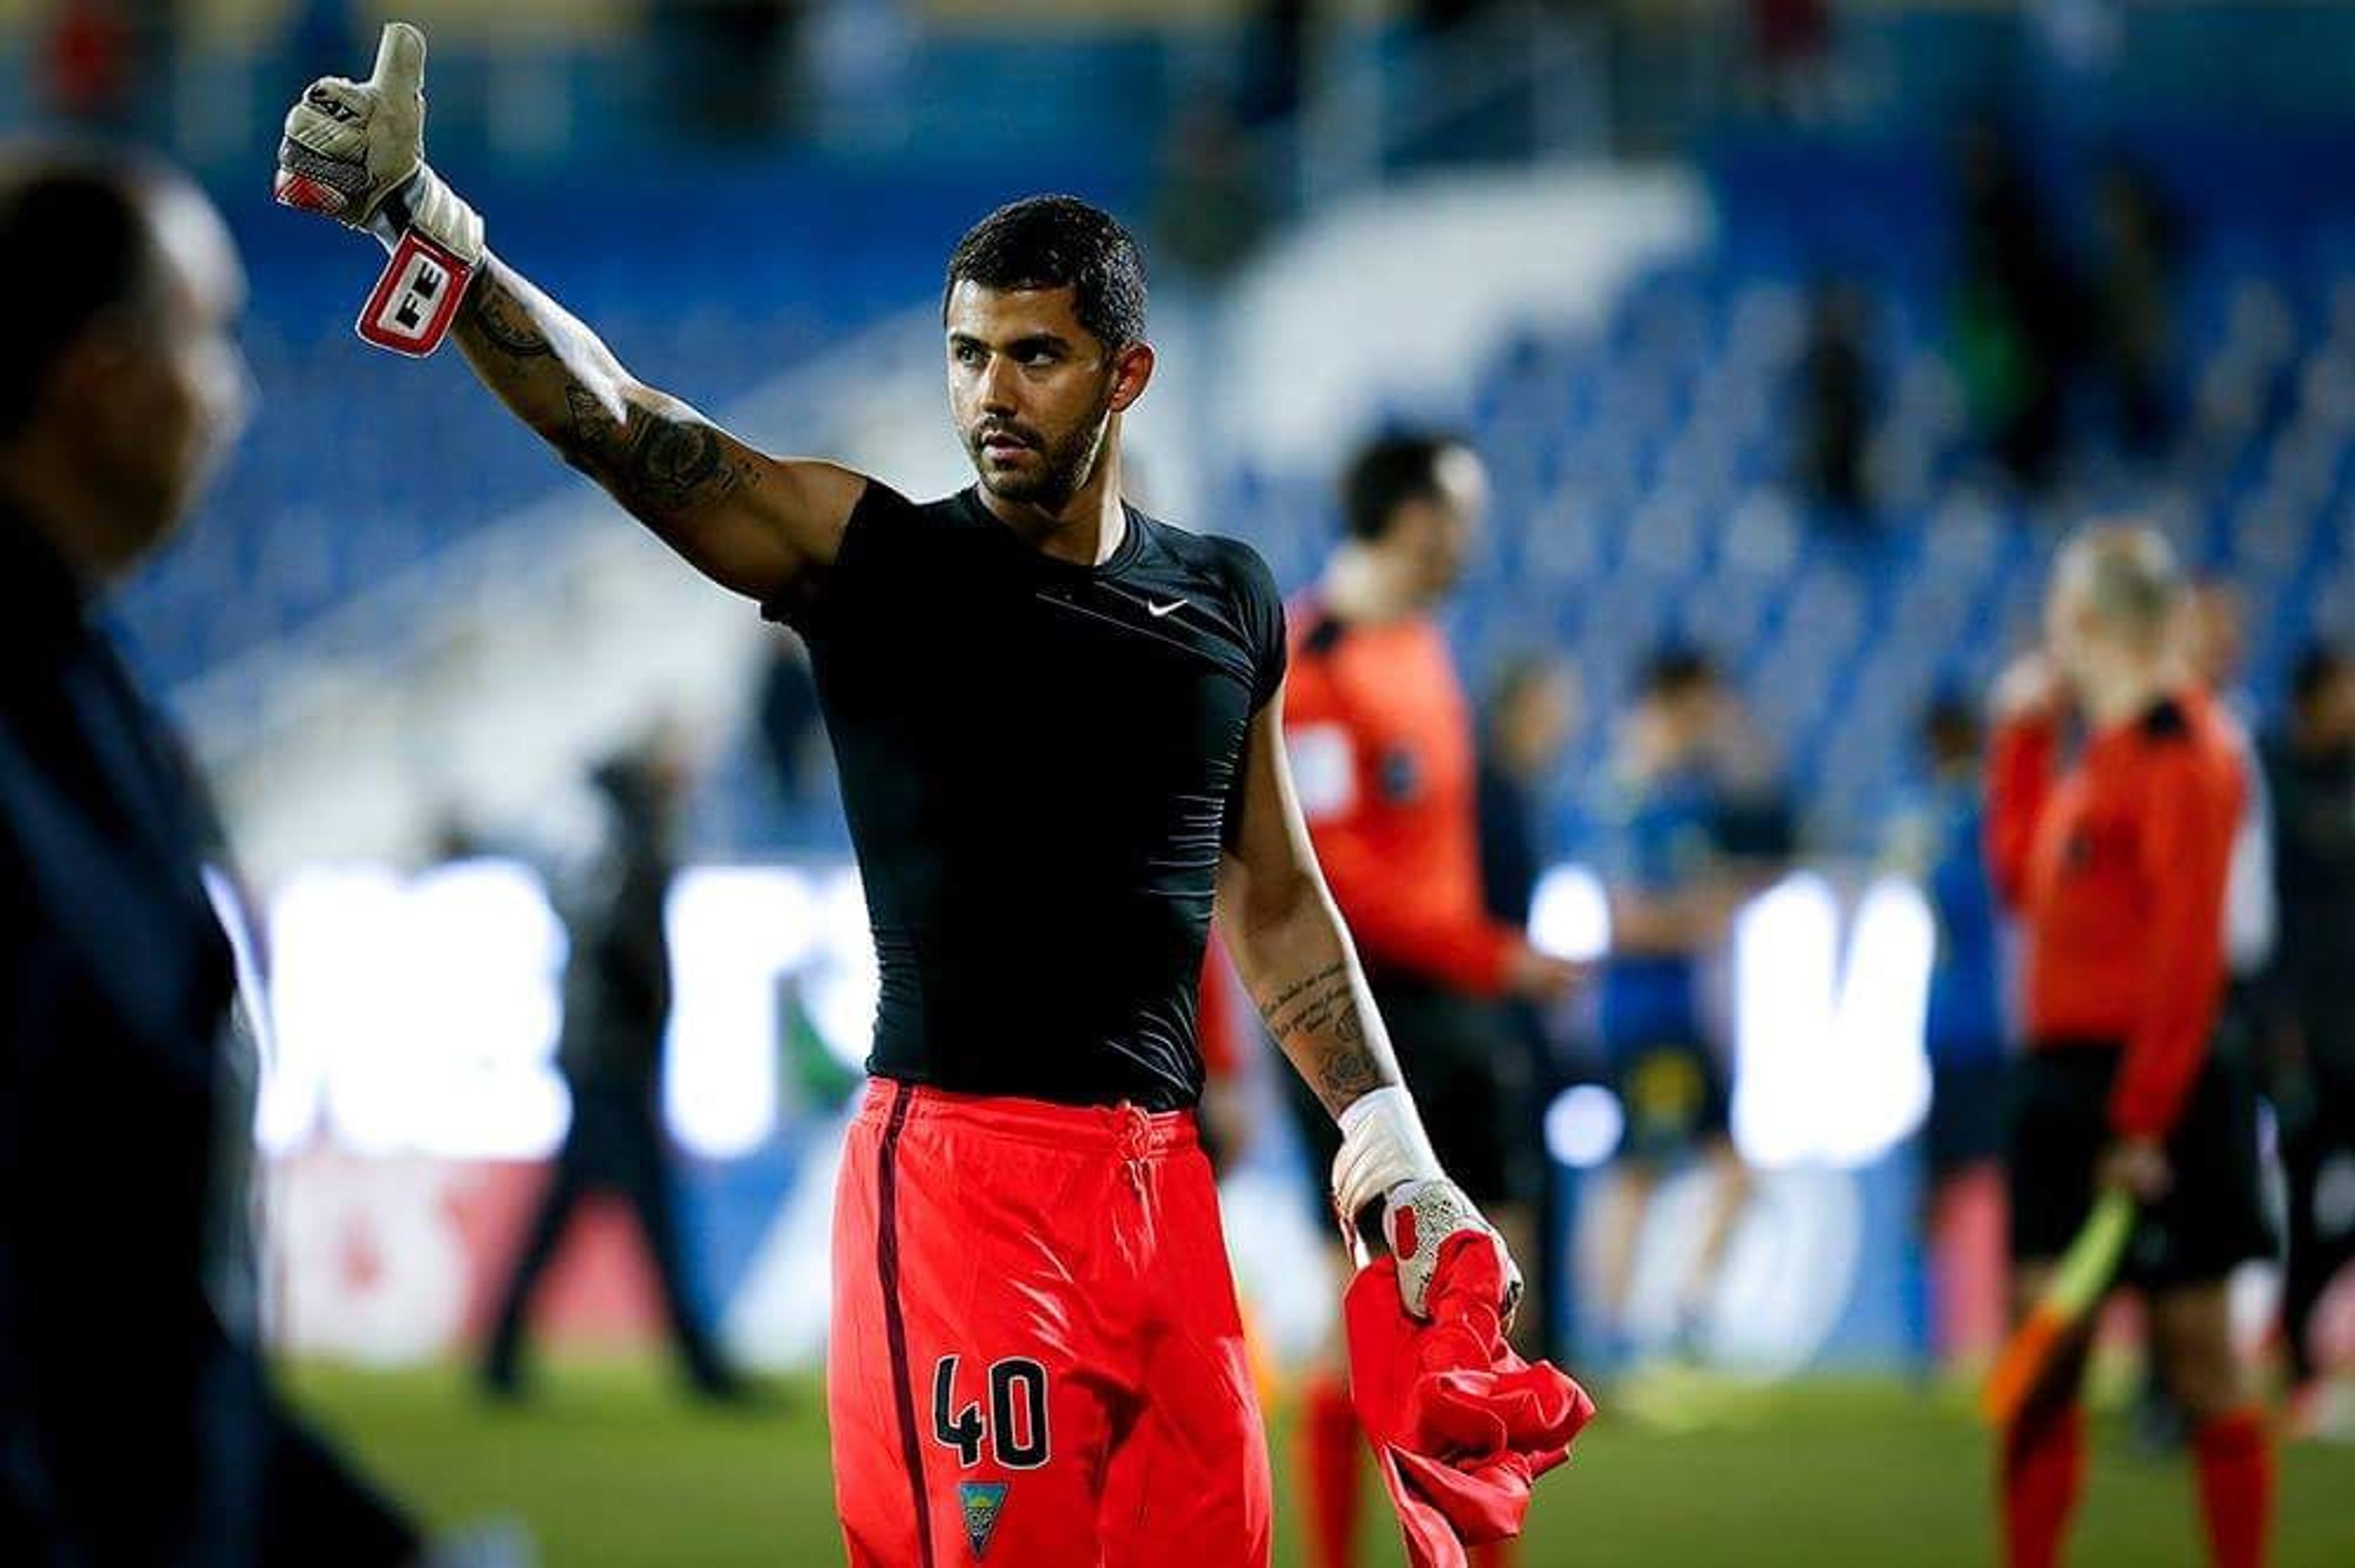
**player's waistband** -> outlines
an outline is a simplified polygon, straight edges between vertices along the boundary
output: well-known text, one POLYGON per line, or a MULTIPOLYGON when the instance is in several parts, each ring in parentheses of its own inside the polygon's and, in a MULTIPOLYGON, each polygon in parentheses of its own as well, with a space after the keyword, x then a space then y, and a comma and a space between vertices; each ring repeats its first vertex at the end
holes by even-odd
POLYGON ((1077 1153, 1092 1152, 1125 1158, 1151 1157, 1199 1147, 1196 1117, 1190 1110, 1153 1113, 1125 1103, 1109 1106, 1065 1104, 1021 1097, 958 1093, 878 1076, 870 1078, 858 1119, 881 1127, 898 1117, 904 1126, 931 1125, 1077 1153))

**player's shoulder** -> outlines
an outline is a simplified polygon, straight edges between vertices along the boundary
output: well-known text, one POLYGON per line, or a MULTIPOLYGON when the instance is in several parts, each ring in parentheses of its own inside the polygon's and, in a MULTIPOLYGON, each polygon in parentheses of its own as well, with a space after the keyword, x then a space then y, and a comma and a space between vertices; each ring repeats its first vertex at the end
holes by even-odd
POLYGON ((927 500, 916 500, 882 479, 869 477, 853 510, 851 528, 900 531, 922 529, 952 529, 974 526, 970 489, 927 500))
POLYGON ((1194 530, 1140 511, 1135 515, 1162 552, 1185 567, 1220 581, 1234 592, 1255 600, 1277 598, 1273 573, 1258 551, 1242 540, 1227 536, 1194 530))
POLYGON ((1145 534, 1145 547, 1156 559, 1156 569, 1172 576, 1172 587, 1183 582, 1197 584, 1223 606, 1247 641, 1256 646, 1281 643, 1284 637, 1285 608, 1270 568, 1257 550, 1244 541, 1226 536, 1199 532, 1137 511, 1135 525, 1145 534))

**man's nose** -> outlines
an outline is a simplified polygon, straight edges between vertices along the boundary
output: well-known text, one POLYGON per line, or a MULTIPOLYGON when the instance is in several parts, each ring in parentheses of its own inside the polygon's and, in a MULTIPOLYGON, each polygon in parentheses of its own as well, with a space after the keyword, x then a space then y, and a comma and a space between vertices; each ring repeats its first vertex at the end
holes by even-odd
POLYGON ((1019 405, 1014 394, 1017 384, 1016 368, 1004 357, 993 356, 983 374, 981 384, 982 405, 986 411, 1007 413, 1014 412, 1019 405))

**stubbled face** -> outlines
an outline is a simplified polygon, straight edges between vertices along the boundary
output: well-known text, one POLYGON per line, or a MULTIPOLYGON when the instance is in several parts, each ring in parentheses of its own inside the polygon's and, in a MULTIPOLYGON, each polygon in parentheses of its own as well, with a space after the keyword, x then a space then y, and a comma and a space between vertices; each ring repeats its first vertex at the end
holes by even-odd
POLYGON ((245 300, 245 280, 229 235, 211 204, 191 188, 169 187, 155 195, 151 213, 158 250, 151 297, 95 325, 61 378, 60 389, 89 482, 105 502, 92 554, 107 575, 118 574, 157 546, 177 527, 245 425, 252 401, 250 375, 234 333, 245 300))
POLYGON ((1087 485, 1103 460, 1110 421, 1140 396, 1152 364, 1151 350, 1141 344, 1111 350, 1079 323, 1071 288, 999 291, 960 280, 950 293, 944 322, 951 412, 983 485, 1000 499, 1057 510, 1087 485))
POLYGON ((1429 602, 1443 598, 1459 582, 1480 537, 1488 503, 1489 485, 1484 464, 1471 450, 1455 446, 1438 457, 1434 472, 1435 494, 1405 503, 1393 528, 1412 553, 1423 594, 1429 602))
POLYGON ((1560 755, 1577 722, 1580 692, 1574 677, 1564 667, 1552 667, 1518 688, 1497 724, 1498 740, 1516 765, 1528 772, 1538 772, 1548 766, 1560 755))

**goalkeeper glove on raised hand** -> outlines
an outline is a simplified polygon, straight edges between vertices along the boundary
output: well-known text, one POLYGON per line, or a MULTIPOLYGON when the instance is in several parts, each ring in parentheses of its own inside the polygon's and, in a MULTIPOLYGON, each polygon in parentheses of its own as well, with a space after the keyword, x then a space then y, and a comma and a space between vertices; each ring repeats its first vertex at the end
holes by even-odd
POLYGON ((425 38, 416 27, 391 21, 383 29, 373 73, 364 83, 333 76, 314 81, 287 113, 272 191, 280 204, 326 216, 377 235, 393 254, 356 326, 363 339, 393 351, 421 357, 438 347, 485 253, 483 220, 423 159, 425 38))

